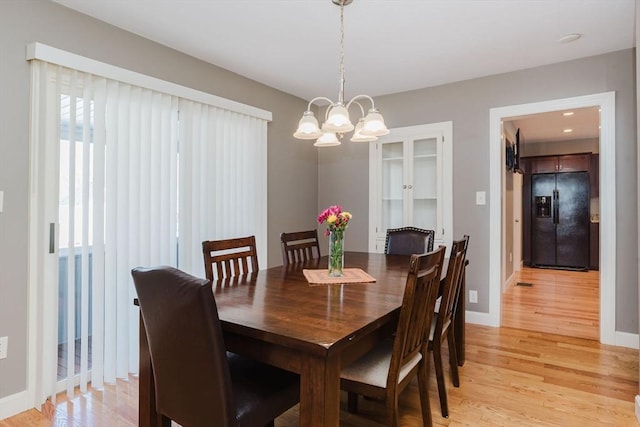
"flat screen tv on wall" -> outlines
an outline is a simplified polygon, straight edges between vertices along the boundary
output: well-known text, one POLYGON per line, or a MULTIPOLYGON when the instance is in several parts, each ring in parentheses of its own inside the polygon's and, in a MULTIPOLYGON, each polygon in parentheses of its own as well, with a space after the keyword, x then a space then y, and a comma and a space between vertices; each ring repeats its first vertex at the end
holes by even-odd
POLYGON ((516 132, 515 142, 511 142, 510 140, 506 139, 505 144, 506 166, 507 170, 516 173, 522 173, 522 170, 520 168, 520 143, 522 138, 521 133, 519 128, 516 132))

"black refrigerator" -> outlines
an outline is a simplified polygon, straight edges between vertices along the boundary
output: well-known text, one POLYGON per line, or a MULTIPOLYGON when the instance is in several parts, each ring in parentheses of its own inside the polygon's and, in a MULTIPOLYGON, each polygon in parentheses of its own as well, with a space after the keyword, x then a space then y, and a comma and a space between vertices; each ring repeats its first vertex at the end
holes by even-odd
POLYGON ((587 270, 589 265, 589 230, 590 220, 589 207, 590 201, 588 172, 567 172, 557 173, 533 174, 531 180, 532 201, 531 230, 531 247, 532 265, 538 267, 554 267, 587 270))

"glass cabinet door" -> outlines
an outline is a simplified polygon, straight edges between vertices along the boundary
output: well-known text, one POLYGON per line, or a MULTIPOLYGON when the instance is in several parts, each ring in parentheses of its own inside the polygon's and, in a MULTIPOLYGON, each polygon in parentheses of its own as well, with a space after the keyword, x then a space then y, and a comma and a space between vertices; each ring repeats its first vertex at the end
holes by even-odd
POLYGON ((433 138, 414 140, 413 145, 412 168, 413 172, 411 193, 412 197, 412 222, 414 226, 424 229, 438 230, 438 205, 439 194, 438 190, 439 186, 438 177, 438 139, 434 136, 433 138))
POLYGON ((381 184, 381 224, 383 229, 402 227, 404 222, 404 191, 403 187, 404 181, 404 142, 393 142, 389 143, 381 144, 382 167, 381 168, 382 177, 381 184))

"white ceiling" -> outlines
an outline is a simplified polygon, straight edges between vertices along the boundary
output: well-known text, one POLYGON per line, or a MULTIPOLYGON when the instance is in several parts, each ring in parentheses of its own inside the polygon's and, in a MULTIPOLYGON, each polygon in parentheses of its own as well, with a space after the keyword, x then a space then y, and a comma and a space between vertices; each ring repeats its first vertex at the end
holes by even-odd
MULTIPOLYGON (((346 98, 362 93, 373 96, 394 93, 544 65, 634 47, 635 0, 355 0, 345 8, 345 46, 346 98), (580 33, 583 37, 572 43, 560 43, 557 39, 570 33, 580 33)), ((336 100, 339 87, 339 8, 329 0, 51 0, 70 8, 283 91, 308 100, 316 96, 325 96, 336 100)))
POLYGON ((556 142, 568 140, 581 140, 595 138, 599 138, 600 124, 600 116, 598 107, 587 107, 574 109, 550 112, 511 118, 507 121, 512 121, 514 129, 520 129, 526 143, 547 142, 556 142), (566 116, 565 113, 572 113, 566 116))

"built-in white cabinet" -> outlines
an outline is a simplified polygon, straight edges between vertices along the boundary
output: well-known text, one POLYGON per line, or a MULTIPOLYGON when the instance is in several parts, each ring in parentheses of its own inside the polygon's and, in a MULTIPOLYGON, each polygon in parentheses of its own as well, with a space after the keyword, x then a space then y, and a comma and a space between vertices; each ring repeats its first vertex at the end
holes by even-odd
POLYGON ((435 230, 434 248, 441 244, 450 245, 452 232, 452 121, 431 124, 391 129, 390 134, 370 143, 369 191, 370 211, 369 250, 373 252, 384 252, 386 229, 410 226, 435 230))

